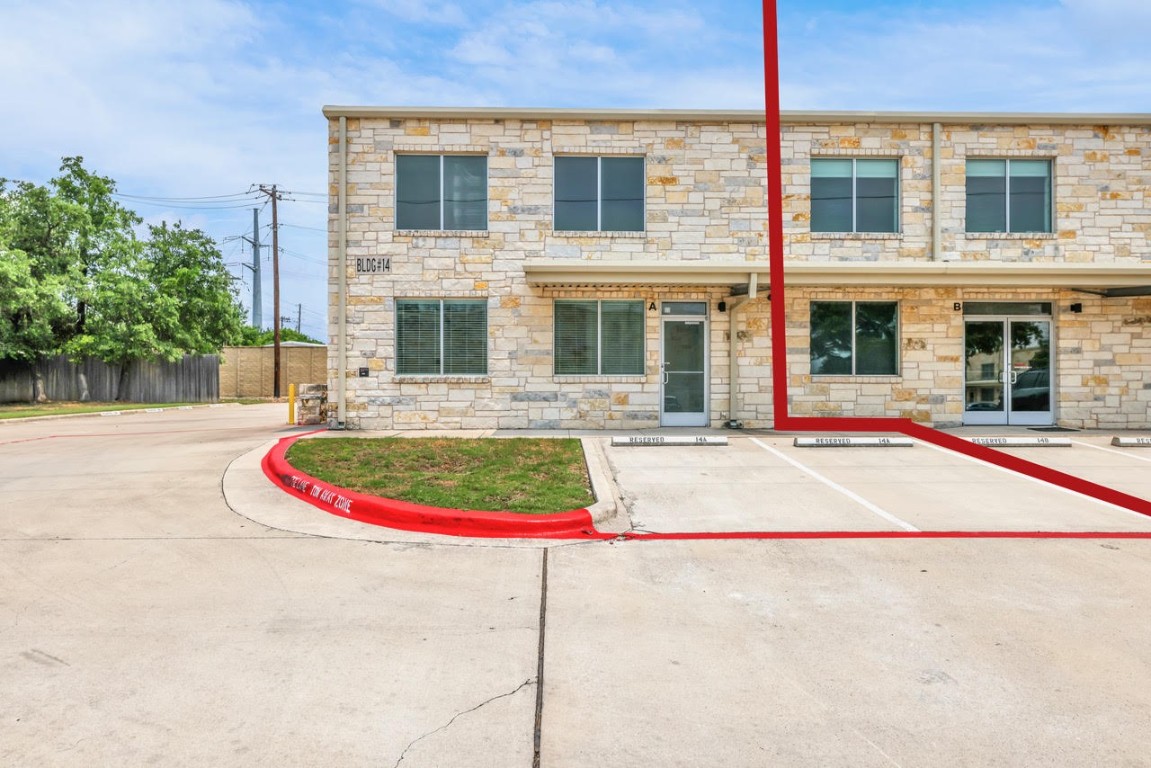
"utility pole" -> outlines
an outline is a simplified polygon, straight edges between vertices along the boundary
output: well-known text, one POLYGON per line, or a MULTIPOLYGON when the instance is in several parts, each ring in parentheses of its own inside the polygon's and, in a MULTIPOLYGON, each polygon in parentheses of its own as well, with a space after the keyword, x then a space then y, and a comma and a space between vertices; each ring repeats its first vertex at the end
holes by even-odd
POLYGON ((274 378, 273 395, 278 399, 281 395, 281 328, 280 305, 278 229, 278 220, 277 205, 280 195, 275 184, 269 186, 260 184, 259 192, 268 196, 271 202, 272 214, 273 285, 273 323, 274 355, 273 374, 274 378))
POLYGON ((296 329, 297 333, 301 333, 302 317, 302 303, 298 303, 297 308, 296 329))
POLYGON ((262 295, 261 272, 260 253, 261 247, 259 229, 259 208, 254 208, 253 213, 253 233, 251 238, 241 237, 252 245, 253 253, 251 269, 253 273, 252 326, 260 330, 262 323, 262 295))

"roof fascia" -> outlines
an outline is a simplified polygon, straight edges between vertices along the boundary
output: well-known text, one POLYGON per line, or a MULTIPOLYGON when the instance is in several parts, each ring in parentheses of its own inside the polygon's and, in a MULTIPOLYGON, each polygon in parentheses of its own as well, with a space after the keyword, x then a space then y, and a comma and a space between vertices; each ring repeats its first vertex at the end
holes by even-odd
MULTIPOLYGON (((323 107, 323 114, 330 119, 339 117, 377 119, 478 120, 625 121, 668 122, 761 123, 765 121, 764 112, 757 110, 696 110, 545 108, 348 106, 330 105, 323 107)), ((852 124, 865 123, 969 125, 991 124, 1030 125, 1151 125, 1151 113, 1024 113, 956 112, 804 111, 785 110, 781 115, 783 124, 852 124)))

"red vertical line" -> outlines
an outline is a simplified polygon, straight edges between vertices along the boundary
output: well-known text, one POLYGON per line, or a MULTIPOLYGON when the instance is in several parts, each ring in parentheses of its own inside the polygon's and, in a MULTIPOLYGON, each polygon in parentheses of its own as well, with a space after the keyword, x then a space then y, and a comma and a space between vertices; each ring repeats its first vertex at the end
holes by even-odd
POLYGON ((785 429, 789 426, 787 342, 784 277, 781 165, 781 127, 776 0, 763 0, 764 67, 767 168, 767 197, 769 268, 770 272, 769 295, 771 306, 772 378, 775 429, 785 429))

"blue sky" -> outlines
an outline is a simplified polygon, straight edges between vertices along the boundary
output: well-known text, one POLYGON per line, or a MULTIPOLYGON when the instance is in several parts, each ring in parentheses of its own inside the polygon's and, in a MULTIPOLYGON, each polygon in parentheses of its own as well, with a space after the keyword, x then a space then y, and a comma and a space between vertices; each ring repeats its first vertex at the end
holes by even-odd
MULTIPOLYGON (((148 198, 232 197, 208 201, 131 201, 148 221, 180 219, 218 238, 228 262, 250 261, 250 250, 237 236, 250 233, 252 202, 243 195, 254 183, 276 183, 291 193, 281 207, 282 314, 294 318, 301 303, 304 331, 326 337, 325 235, 326 127, 319 109, 326 104, 706 108, 761 108, 763 91, 760 4, 746 0, 628 0, 282 0, 0 0, 0 176, 42 182, 51 177, 64 155, 84 155, 88 168, 118 180, 120 192, 148 198)), ((779 0, 782 96, 784 109, 1149 112, 1151 102, 1151 0, 854 0, 779 0)), ((251 282, 245 270, 235 267, 245 305, 250 306, 251 282)), ((271 284, 265 277, 265 324, 271 323, 271 284)))

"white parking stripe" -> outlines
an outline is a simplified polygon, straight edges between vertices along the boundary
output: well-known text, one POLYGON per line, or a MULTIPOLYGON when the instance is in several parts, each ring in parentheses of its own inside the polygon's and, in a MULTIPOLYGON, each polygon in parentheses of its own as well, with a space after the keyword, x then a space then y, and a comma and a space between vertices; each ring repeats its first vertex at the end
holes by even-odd
POLYGON ((1079 445, 1092 448, 1110 453, 1121 455, 1130 458, 1138 460, 1151 462, 1151 457, 1135 455, 1129 452, 1116 450, 1109 448, 1078 441, 1072 441, 1075 445, 1079 445))
POLYGON ((1148 516, 1130 509, 1108 502, 1086 494, 1056 485, 1035 477, 988 462, 942 447, 931 444, 924 441, 918 441, 927 447, 975 463, 994 469, 1051 489, 1094 502, 1098 504, 1139 518, 1145 521, 1151 520, 1148 516))
POLYGON ((906 531, 914 532, 920 530, 915 527, 865 499, 857 494, 825 477, 819 473, 755 438, 751 438, 751 442, 755 444, 836 491, 856 502, 890 523, 906 531))

